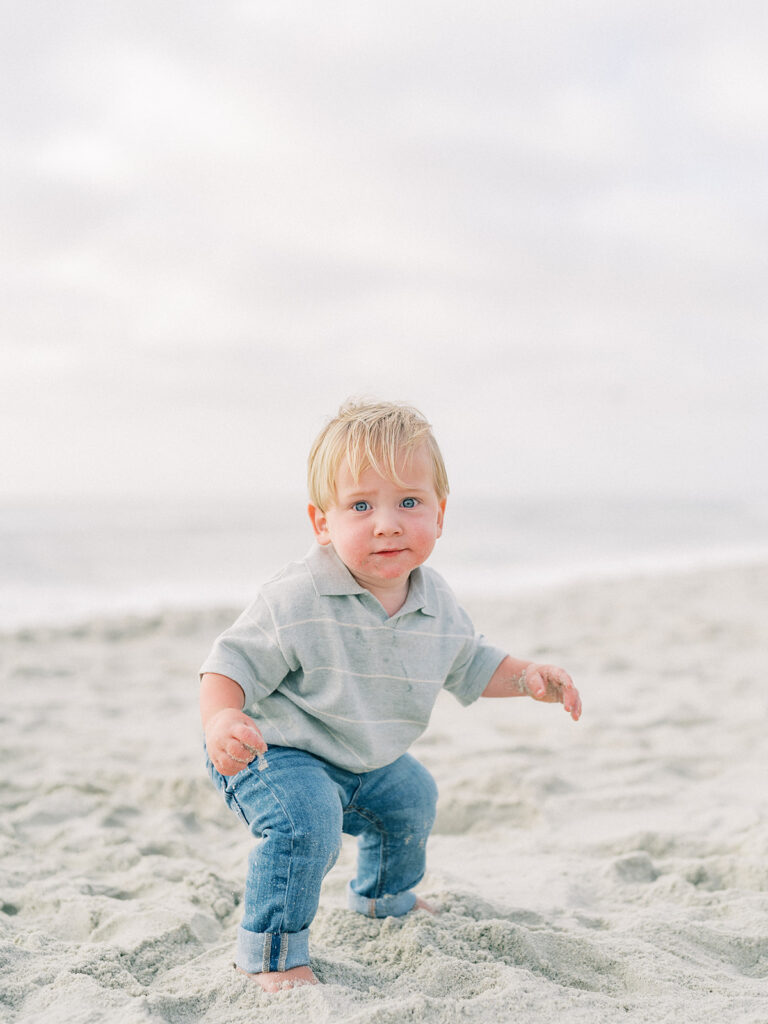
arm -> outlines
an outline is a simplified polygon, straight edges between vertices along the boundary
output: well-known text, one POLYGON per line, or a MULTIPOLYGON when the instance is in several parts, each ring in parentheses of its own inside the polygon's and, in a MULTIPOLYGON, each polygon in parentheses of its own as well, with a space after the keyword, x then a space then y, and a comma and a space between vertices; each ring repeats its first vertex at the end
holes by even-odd
POLYGON ((581 700, 579 694, 570 677, 564 670, 555 666, 538 664, 519 660, 507 655, 495 671, 482 696, 493 697, 529 696, 536 700, 562 703, 566 711, 570 712, 572 718, 577 721, 581 714, 581 700))
POLYGON ((217 770, 223 775, 234 775, 252 761, 257 754, 266 750, 267 746, 261 734, 251 719, 242 710, 245 700, 244 691, 235 681, 225 676, 213 673, 206 673, 202 676, 200 695, 200 709, 208 754, 217 770))

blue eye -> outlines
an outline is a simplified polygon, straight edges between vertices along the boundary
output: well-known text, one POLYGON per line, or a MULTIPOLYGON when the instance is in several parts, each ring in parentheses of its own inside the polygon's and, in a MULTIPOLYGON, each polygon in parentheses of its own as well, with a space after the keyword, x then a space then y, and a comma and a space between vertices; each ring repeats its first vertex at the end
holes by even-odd
POLYGON ((418 500, 414 498, 411 497, 403 499, 401 503, 403 508, 411 509, 415 508, 418 504, 418 500))
POLYGON ((371 507, 367 501, 362 500, 357 502, 353 506, 353 510, 357 512, 364 512, 366 511, 371 507))

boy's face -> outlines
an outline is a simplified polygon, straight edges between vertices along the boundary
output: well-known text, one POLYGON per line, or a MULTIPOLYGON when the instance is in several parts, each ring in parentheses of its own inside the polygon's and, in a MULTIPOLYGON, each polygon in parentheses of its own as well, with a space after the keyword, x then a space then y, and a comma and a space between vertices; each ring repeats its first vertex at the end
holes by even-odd
POLYGON ((409 460, 397 459, 397 474, 406 486, 396 484, 368 467, 355 483, 345 458, 337 472, 335 502, 325 513, 310 504, 309 513, 320 545, 333 544, 336 552, 358 582, 377 596, 406 584, 411 571, 427 559, 441 533, 446 500, 439 501, 435 491, 432 462, 426 445, 416 448, 409 460))

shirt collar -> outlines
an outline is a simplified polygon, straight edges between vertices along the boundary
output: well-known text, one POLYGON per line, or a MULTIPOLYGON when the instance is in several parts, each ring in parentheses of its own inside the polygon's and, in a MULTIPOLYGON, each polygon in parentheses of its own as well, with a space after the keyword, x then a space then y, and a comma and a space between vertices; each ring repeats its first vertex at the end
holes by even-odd
MULTIPOLYGON (((322 545, 315 543, 306 556, 305 563, 312 578, 315 589, 319 596, 363 595, 370 593, 357 582, 337 554, 332 545, 322 545)), ((426 576, 419 566, 411 572, 407 599, 397 615, 419 610, 430 616, 436 616, 436 602, 431 581, 426 576)))

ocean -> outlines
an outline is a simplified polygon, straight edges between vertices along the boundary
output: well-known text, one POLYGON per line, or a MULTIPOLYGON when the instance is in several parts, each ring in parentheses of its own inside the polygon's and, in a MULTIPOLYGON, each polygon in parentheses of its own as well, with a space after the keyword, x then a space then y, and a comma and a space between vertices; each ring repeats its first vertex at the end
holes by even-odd
MULTIPOLYGON (((154 613, 162 609, 210 606, 244 607, 262 582, 289 560, 302 556, 314 542, 301 496, 279 495, 251 501, 93 500, 6 501, 0 505, 0 629, 75 623, 96 616, 154 613)), ((587 578, 665 571, 736 562, 768 561, 768 501, 754 502, 564 497, 544 502, 506 497, 459 499, 451 498, 444 532, 429 562, 446 576, 459 597, 511 595, 527 587, 547 587, 587 578)))

